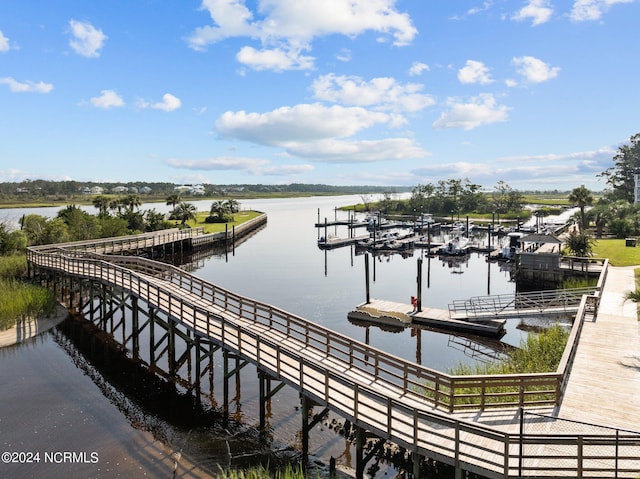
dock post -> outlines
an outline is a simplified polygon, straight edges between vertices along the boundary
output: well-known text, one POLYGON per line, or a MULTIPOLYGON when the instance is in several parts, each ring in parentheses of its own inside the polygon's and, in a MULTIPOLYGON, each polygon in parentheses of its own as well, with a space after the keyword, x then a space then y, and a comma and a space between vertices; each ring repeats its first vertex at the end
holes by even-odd
POLYGON ((355 425, 356 441, 356 479, 364 479, 364 474, 365 462, 364 458, 365 432, 362 427, 355 425))
POLYGON ((365 276, 366 298, 366 303, 367 305, 370 301, 370 292, 369 271, 369 254, 365 253, 365 276))
POLYGON ((308 462, 309 448, 309 435, 310 431, 309 422, 309 415, 311 411, 311 401, 303 394, 301 394, 301 402, 302 424, 302 461, 305 466, 308 462))
POLYGON ((422 310, 422 268, 423 262, 422 258, 418 258, 417 261, 417 309, 416 307, 417 312, 421 312, 422 310))
POLYGON ((259 390, 259 429, 261 433, 264 433, 266 426, 266 383, 268 380, 265 373, 260 369, 258 370, 259 390))
POLYGON ((326 245, 328 241, 328 226, 327 219, 325 216, 324 223, 324 241, 326 245))
POLYGON ((421 464, 423 459, 422 455, 421 455, 416 452, 412 452, 411 454, 412 468, 412 475, 413 479, 420 479, 421 477, 421 464))

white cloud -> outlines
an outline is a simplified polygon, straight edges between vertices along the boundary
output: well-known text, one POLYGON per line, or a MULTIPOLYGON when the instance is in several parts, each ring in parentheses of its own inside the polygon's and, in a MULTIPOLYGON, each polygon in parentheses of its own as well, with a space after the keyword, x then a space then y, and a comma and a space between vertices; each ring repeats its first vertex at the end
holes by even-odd
POLYGON ((488 10, 492 7, 493 3, 493 2, 489 1, 485 1, 481 7, 474 7, 468 10, 467 13, 469 15, 474 15, 488 10))
POLYGON ((166 112, 170 112, 179 109, 182 105, 181 100, 173 95, 168 93, 163 95, 163 100, 152 104, 142 101, 138 102, 138 106, 144 108, 149 108, 158 109, 166 112))
POLYGON ((602 17, 604 13, 608 11, 611 6, 621 3, 633 3, 635 0, 575 0, 570 13, 570 19, 577 22, 598 20, 602 17))
POLYGON ((27 81, 23 82, 19 82, 14 79, 10 77, 0 78, 0 84, 4 84, 8 85, 11 91, 17 93, 27 92, 40 93, 48 93, 54 89, 53 85, 48 83, 40 82, 27 81))
POLYGON ((346 48, 342 48, 336 55, 336 59, 342 62, 347 62, 351 61, 351 52, 350 50, 346 48))
POLYGON ((508 118, 509 107, 502 105, 498 105, 492 94, 482 94, 473 98, 467 103, 462 103, 457 100, 450 100, 449 103, 451 107, 448 111, 442 113, 439 119, 433 123, 433 128, 462 128, 466 130, 470 130, 480 126, 506 121, 508 118))
POLYGON ((570 189, 581 183, 593 183, 593 177, 611 165, 611 158, 616 152, 610 148, 603 148, 599 150, 558 154, 502 157, 495 160, 466 162, 437 163, 426 165, 410 172, 421 181, 432 181, 444 177, 469 177, 471 181, 481 183, 487 186, 501 180, 505 181, 513 187, 521 186, 528 189, 537 187, 544 190, 555 188, 563 188, 570 189))
POLYGON ((9 51, 11 47, 10 46, 9 40, 8 38, 4 36, 3 32, 0 30, 0 52, 5 52, 9 51))
POLYGON ((466 84, 473 84, 477 83, 482 84, 487 84, 492 82, 489 72, 489 68, 485 66, 483 62, 472 60, 467 60, 466 66, 460 69, 458 73, 458 78, 461 83, 466 84))
POLYGON ((310 49, 312 41, 317 37, 339 34, 353 38, 367 31, 372 31, 392 36, 395 45, 405 45, 411 43, 417 32, 408 14, 398 12, 395 8, 395 0, 295 0, 257 0, 254 13, 243 0, 203 0, 201 8, 208 11, 214 24, 197 28, 187 39, 189 46, 196 50, 203 50, 209 45, 227 38, 244 37, 259 40, 262 44, 262 51, 245 45, 237 59, 248 61, 247 65, 265 69, 272 65, 281 70, 288 66, 295 68, 311 68, 313 57, 301 57, 299 52, 310 49), (305 60, 286 63, 287 58, 305 60))
POLYGON ((333 74, 329 74, 318 77, 311 86, 315 98, 326 101, 354 106, 373 107, 380 110, 416 112, 433 105, 435 101, 432 96, 422 93, 423 85, 414 83, 400 84, 393 78, 385 77, 374 78, 368 82, 357 76, 337 76, 333 74))
POLYGON ((290 142, 303 142, 335 137, 349 137, 361 130, 379 124, 391 123, 395 118, 391 115, 379 112, 374 112, 358 107, 351 107, 347 108, 336 105, 329 107, 316 103, 314 104, 300 104, 293 107, 282 107, 267 113, 248 113, 244 111, 233 112, 227 110, 216 122, 216 127, 221 136, 267 145, 283 146, 290 142))
POLYGON ((364 163, 386 161, 395 161, 413 158, 424 158, 430 154, 414 142, 414 140, 405 138, 389 138, 380 140, 345 141, 344 140, 328 139, 305 143, 292 143, 287 145, 287 152, 292 155, 310 159, 314 161, 332 163, 364 163))
POLYGON ((524 56, 522 57, 516 57, 512 59, 512 63, 517 67, 517 72, 525 78, 528 82, 535 83, 539 83, 544 82, 556 77, 560 71, 560 67, 553 67, 539 59, 531 56, 524 56))
POLYGON ((532 25, 536 26, 548 22, 554 12, 549 0, 529 0, 527 4, 523 8, 519 10, 517 14, 513 15, 512 19, 519 21, 524 21, 528 19, 532 19, 532 25))
POLYGON ((73 37, 69 43, 73 50, 80 55, 91 58, 98 57, 100 56, 100 51, 104 45, 104 43, 108 37, 99 29, 97 29, 88 22, 82 22, 74 20, 70 20, 69 24, 73 37))
POLYGON ((427 64, 420 62, 414 62, 410 68, 409 71, 409 75, 412 76, 418 76, 422 74, 423 72, 431 70, 427 64))
POLYGON ((108 109, 115 107, 121 107, 125 105, 125 103, 121 97, 113 90, 102 90, 100 97, 94 97, 90 99, 90 103, 97 108, 108 109))
POLYGON ((398 122, 396 115, 372 111, 359 107, 326 106, 317 104, 302 104, 291 107, 283 107, 266 113, 226 112, 216 122, 216 129, 222 137, 246 141, 261 145, 282 147, 288 156, 307 158, 313 161, 336 163, 352 163, 397 160, 424 157, 429 154, 411 139, 401 138, 390 138, 378 140, 344 140, 365 129, 382 124, 393 126, 398 122))
POLYGON ((214 170, 246 170, 253 169, 267 165, 270 161, 263 159, 250 158, 242 157, 217 157, 208 159, 198 160, 168 159, 165 163, 172 167, 196 170, 203 170, 207 171, 214 170))
POLYGON ((239 62, 256 70, 272 70, 276 71, 309 69, 313 67, 314 59, 313 57, 301 55, 301 51, 290 50, 286 51, 280 48, 257 50, 249 46, 245 46, 237 53, 236 58, 239 62))
POLYGON ((243 157, 217 157, 201 160, 193 160, 171 159, 166 160, 165 163, 171 167, 199 171, 243 171, 250 174, 260 176, 280 176, 295 175, 304 173, 314 170, 313 166, 308 164, 292 165, 273 165, 269 160, 263 159, 243 157))

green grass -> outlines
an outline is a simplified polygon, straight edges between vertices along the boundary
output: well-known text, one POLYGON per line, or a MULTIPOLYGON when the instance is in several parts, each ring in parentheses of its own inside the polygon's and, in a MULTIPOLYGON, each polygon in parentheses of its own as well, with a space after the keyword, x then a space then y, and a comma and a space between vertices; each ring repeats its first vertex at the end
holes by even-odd
POLYGON ((18 319, 32 318, 53 313, 56 305, 56 301, 54 293, 46 288, 22 281, 26 274, 27 264, 25 255, 14 255, 12 256, 0 256, 0 330, 5 330, 13 327, 18 319))
POLYGON ((54 292, 40 286, 11 279, 1 279, 0 284, 0 330, 5 330, 13 327, 18 319, 32 318, 51 315, 54 311, 56 306, 56 301, 54 292))
POLYGON ((228 230, 231 231, 233 227, 257 217, 263 213, 255 211, 241 211, 233 215, 233 221, 226 223, 206 223, 205 219, 209 216, 209 212, 199 212, 196 216, 196 220, 187 222, 190 227, 204 227, 205 233, 225 232, 225 225, 228 225, 228 230))
POLYGON ((26 256, 23 254, 16 254, 18 255, 0 256, 0 279, 15 279, 25 277, 27 272, 27 265, 26 256))
POLYGON ((625 266, 640 265, 640 247, 625 247, 625 239, 599 239, 594 242, 593 256, 599 258, 609 258, 609 263, 613 266, 625 266))
MULTIPOLYGON (((219 474, 216 477, 223 479, 308 479, 308 476, 306 475, 301 467, 294 468, 291 464, 286 467, 275 471, 271 471, 263 466, 259 466, 247 469, 221 469, 219 474)), ((317 476, 319 479, 319 474, 317 476)))
MULTIPOLYGON (((530 334, 525 341, 521 342, 520 348, 512 351, 502 360, 491 363, 478 363, 471 365, 461 363, 449 370, 449 374, 456 376, 491 375, 541 373, 556 371, 564 352, 569 335, 568 331, 560 325, 555 325, 537 334, 530 334)), ((485 391, 485 395, 498 395, 484 399, 488 403, 514 402, 520 394, 519 386, 513 386, 488 387, 485 391)), ((482 390, 479 386, 455 389, 455 404, 480 404, 482 390)), ((548 400, 553 398, 553 393, 542 393, 537 397, 530 397, 529 400, 548 400)), ((426 384, 425 394, 433 396, 434 384, 426 384)), ((447 396, 450 391, 440 387, 440 394, 447 396)), ((532 387, 529 392, 541 390, 540 388, 532 387)), ((547 390, 548 386, 543 386, 542 389, 547 390)))

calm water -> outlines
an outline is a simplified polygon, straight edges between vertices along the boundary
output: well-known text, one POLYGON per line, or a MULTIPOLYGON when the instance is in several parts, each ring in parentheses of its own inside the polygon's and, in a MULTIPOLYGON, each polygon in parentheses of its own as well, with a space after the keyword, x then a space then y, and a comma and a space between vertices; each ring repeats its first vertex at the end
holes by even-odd
MULTIPOLYGON (((226 451, 219 452, 212 427, 176 424, 149 411, 144 398, 130 397, 107 380, 102 373, 84 358, 64 335, 49 333, 25 344, 0 350, 0 435, 4 451, 41 451, 41 463, 0 466, 0 477, 31 477, 45 473, 48 477, 89 476, 94 477, 171 476, 176 465, 174 453, 181 453, 176 477, 206 476, 215 471, 216 464, 227 465, 226 451), (89 455, 84 462, 43 464, 44 451, 96 452, 100 457, 96 464, 89 455)), ((238 293, 269 303, 401 357, 445 370, 461 361, 470 363, 501 348, 500 342, 427 331, 421 331, 421 349, 409 330, 397 333, 386 332, 376 327, 355 326, 347 320, 347 312, 365 299, 364 257, 349 247, 324 252, 316 247, 318 208, 322 219, 333 219, 335 206, 360 202, 359 196, 345 197, 241 201, 242 208, 262 210, 268 214, 268 225, 230 254, 210 257, 199 262, 195 274, 238 293)), ((472 254, 467 260, 450 264, 437 258, 425 258, 423 266, 423 304, 445 309, 451 300, 479 295, 513 293, 515 288, 508 269, 497 263, 487 263, 483 255, 472 254)), ((408 259, 397 255, 371 259, 371 297, 406 302, 416 291, 418 250, 408 259)), ((296 445, 300 424, 297 393, 285 387, 272 401, 270 424, 275 444, 296 445)), ((350 444, 324 424, 311 435, 311 452, 326 461, 332 455, 342 464, 351 465, 350 444)), ((237 417, 252 425, 258 422, 258 398, 255 367, 246 367, 241 374, 241 391, 234 406, 237 417)), ((516 346, 527 333, 518 328, 519 320, 511 320, 501 341, 516 346)), ((54 216, 59 208, 0 211, 0 219, 17 220, 24 212, 54 216)), ((215 365, 216 391, 221 394, 221 360, 215 365)), ((166 211, 168 206, 157 204, 142 207, 166 211)), ((195 202, 199 209, 209 209, 210 201, 195 202)), ((331 229, 330 234, 346 235, 346 229, 331 229)))

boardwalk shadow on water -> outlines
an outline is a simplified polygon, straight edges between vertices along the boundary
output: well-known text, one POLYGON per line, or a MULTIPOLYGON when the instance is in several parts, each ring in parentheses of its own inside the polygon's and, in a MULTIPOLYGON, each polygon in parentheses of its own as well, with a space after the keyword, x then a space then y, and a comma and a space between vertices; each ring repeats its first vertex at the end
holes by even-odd
POLYGON ((174 452, 174 475, 183 462, 200 470, 198 477, 217 476, 222 468, 233 467, 240 468, 258 465, 277 467, 290 463, 296 458, 297 453, 283 446, 279 447, 255 428, 230 420, 224 424, 222 411, 195 402, 193 395, 179 391, 175 385, 155 374, 142 364, 128 357, 118 343, 90 322, 75 314, 57 327, 54 339, 68 354, 77 368, 93 381, 103 394, 127 419, 133 428, 149 432, 174 452))

